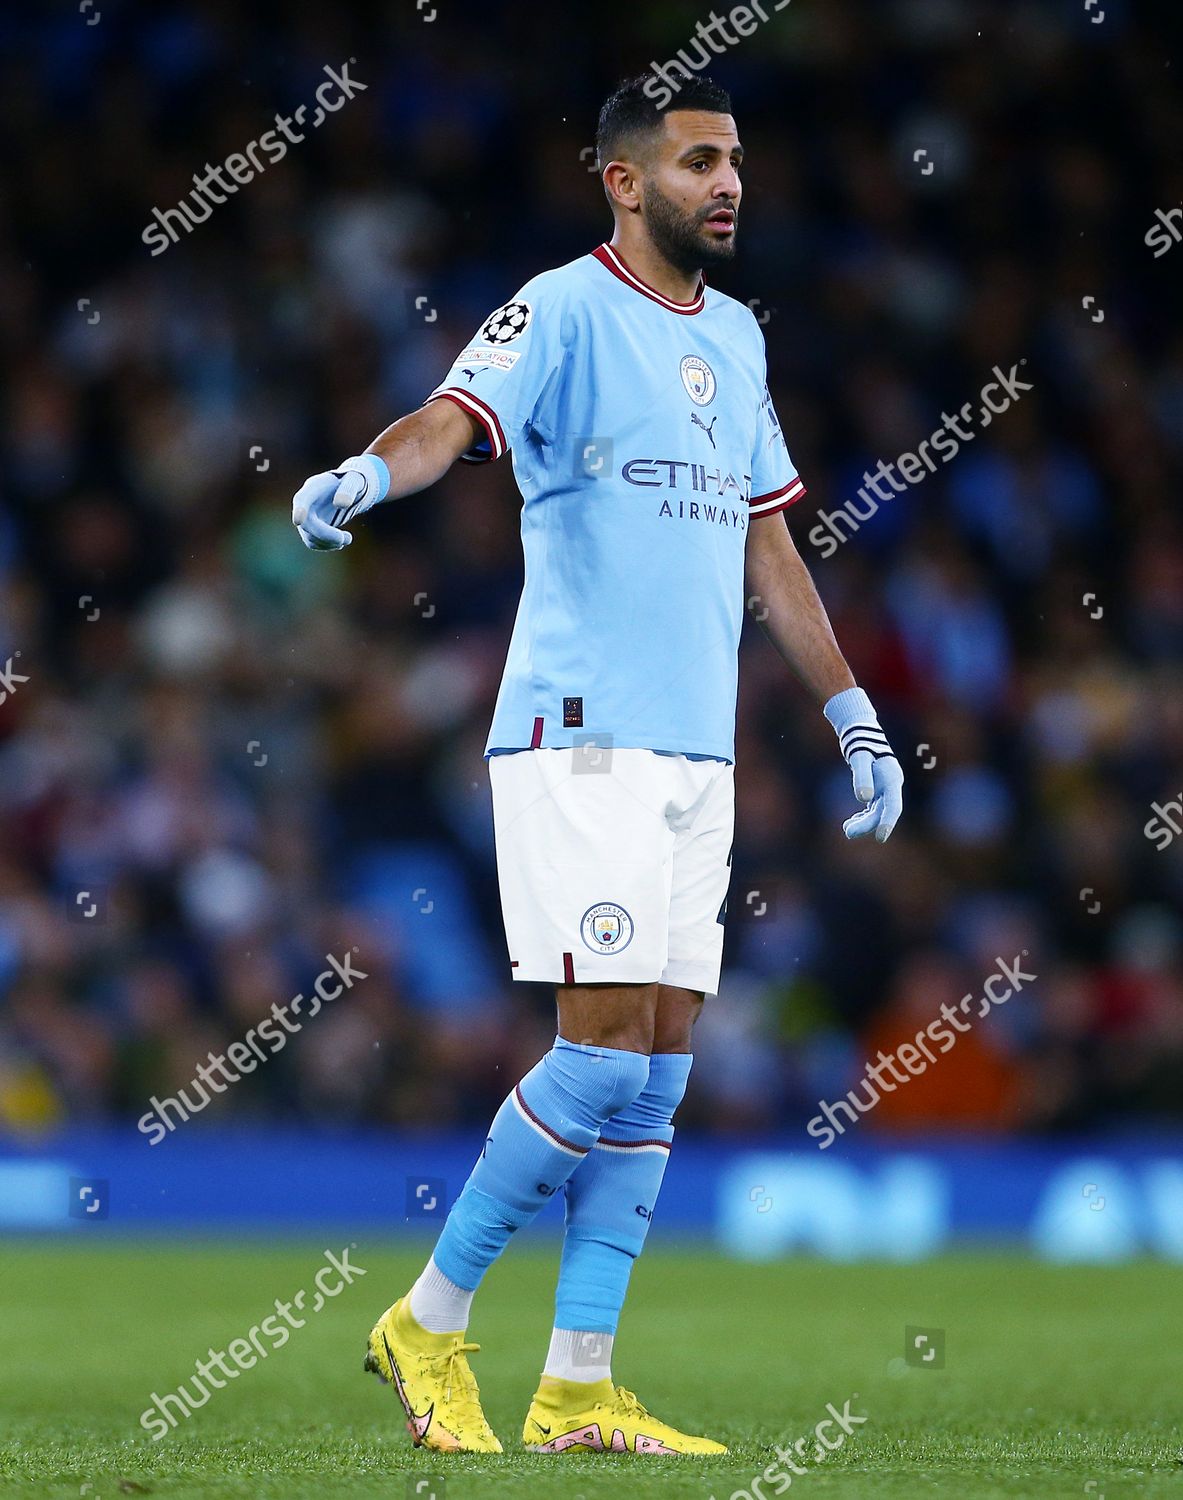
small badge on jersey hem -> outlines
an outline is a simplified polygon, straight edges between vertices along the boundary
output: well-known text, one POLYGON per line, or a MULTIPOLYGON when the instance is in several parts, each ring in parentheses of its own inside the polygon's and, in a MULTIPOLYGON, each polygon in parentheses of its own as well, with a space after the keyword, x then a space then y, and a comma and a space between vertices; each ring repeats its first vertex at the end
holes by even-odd
POLYGON ((583 697, 563 697, 563 728, 582 728, 584 723, 583 716, 583 697))
POLYGON ((608 902, 595 905, 588 909, 581 920, 580 929, 582 939, 587 947, 596 953, 609 954, 622 951, 631 941, 634 929, 631 917, 623 907, 613 903, 608 902))
POLYGON ((687 354, 680 361, 680 372, 683 385, 692 401, 699 406, 707 406, 714 398, 717 391, 717 383, 715 375, 709 364, 699 356, 687 354))

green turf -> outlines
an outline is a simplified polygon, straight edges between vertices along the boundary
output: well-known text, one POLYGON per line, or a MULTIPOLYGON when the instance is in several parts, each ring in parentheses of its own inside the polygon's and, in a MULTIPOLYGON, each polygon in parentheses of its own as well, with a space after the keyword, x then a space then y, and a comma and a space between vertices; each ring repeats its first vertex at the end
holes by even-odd
POLYGON ((143 1488, 158 1496, 292 1500, 344 1496, 423 1500, 645 1500, 729 1500, 774 1460, 773 1444, 809 1434, 831 1401, 870 1418, 829 1461, 792 1480, 792 1493, 823 1497, 1067 1497, 1182 1496, 1178 1269, 1148 1262, 1113 1268, 1057 1268, 1005 1256, 946 1257, 916 1266, 837 1266, 804 1260, 752 1267, 697 1252, 654 1251, 639 1264, 617 1352, 616 1375, 661 1416, 729 1442, 728 1460, 633 1459, 609 1455, 550 1460, 514 1451, 550 1323, 554 1254, 515 1245, 482 1288, 471 1333, 484 1347, 474 1361, 490 1420, 509 1450, 502 1458, 448 1460, 409 1449, 394 1393, 360 1371, 366 1333, 373 1319, 412 1279, 423 1253, 360 1241, 350 1257, 369 1273, 167 1437, 154 1443, 137 1424, 152 1391, 174 1390, 211 1346, 222 1348, 311 1281, 326 1245, 243 1246, 104 1243, 0 1245, 0 1495, 106 1499, 143 1488), (905 1324, 946 1329, 945 1368, 910 1369, 902 1360, 905 1324))

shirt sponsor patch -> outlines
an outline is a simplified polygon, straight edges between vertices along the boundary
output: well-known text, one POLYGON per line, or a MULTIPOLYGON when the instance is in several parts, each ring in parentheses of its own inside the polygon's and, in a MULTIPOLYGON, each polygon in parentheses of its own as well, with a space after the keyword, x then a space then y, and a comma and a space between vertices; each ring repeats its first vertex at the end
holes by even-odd
POLYGON ((521 356, 521 351, 510 351, 478 347, 471 347, 461 352, 455 363, 476 364, 486 364, 502 370, 510 370, 521 356))

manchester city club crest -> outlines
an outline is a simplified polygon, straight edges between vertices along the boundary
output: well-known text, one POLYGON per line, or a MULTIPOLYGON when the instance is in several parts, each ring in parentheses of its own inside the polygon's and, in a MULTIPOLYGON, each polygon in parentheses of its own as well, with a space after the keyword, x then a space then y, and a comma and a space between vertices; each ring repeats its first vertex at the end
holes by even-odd
POLYGON ((608 954, 622 951, 631 941, 634 929, 632 919, 624 908, 614 903, 600 903, 588 909, 581 921, 581 936, 586 946, 594 952, 608 954))
POLYGON ((689 396, 697 405, 706 406, 713 400, 717 389, 716 378, 712 369, 704 359, 695 355, 686 355, 681 359, 680 370, 682 382, 689 396))

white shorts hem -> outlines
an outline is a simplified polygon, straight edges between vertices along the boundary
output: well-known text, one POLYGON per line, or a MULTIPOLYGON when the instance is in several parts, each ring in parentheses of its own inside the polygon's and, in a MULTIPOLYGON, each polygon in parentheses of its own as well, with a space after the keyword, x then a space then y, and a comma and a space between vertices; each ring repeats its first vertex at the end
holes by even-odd
POLYGON ((717 996, 720 977, 720 966, 684 965, 670 964, 662 976, 660 982, 667 985, 717 996))
POLYGON ((578 972, 573 980, 564 979, 562 972, 544 972, 534 969, 526 971, 520 965, 511 971, 512 980, 559 985, 573 984, 577 985, 600 984, 623 985, 645 985, 659 982, 659 977, 656 973, 646 977, 618 970, 600 973, 588 973, 578 972))
POLYGON ((514 982, 542 983, 556 986, 568 984, 585 985, 601 983, 619 985, 662 983, 669 986, 716 995, 720 978, 720 967, 684 964, 668 964, 659 976, 641 977, 617 971, 601 977, 580 973, 570 982, 557 973, 523 969, 520 965, 511 970, 511 977, 514 982))

